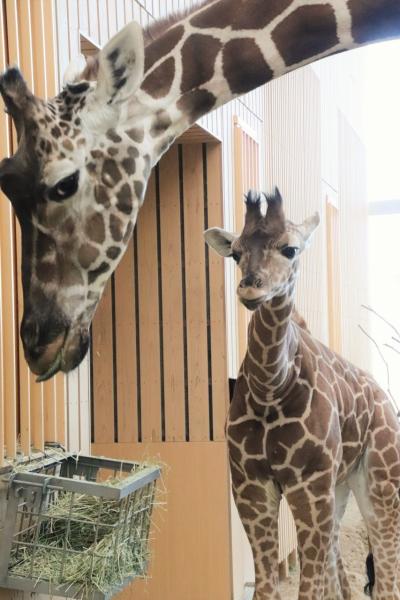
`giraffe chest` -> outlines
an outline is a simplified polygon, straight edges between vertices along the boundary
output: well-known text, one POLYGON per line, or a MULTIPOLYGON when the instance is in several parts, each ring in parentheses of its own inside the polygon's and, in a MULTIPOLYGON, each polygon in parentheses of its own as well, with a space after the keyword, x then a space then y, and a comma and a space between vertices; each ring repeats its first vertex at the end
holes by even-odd
POLYGON ((290 481, 303 479, 313 473, 336 473, 339 478, 345 477, 352 468, 362 452, 369 420, 363 397, 363 411, 356 417, 357 404, 349 403, 349 411, 340 410, 335 394, 321 393, 317 387, 312 387, 299 380, 292 390, 290 396, 273 406, 267 407, 263 415, 256 415, 251 409, 250 394, 234 399, 231 408, 227 426, 227 435, 231 459, 242 468, 249 479, 275 479, 283 488, 290 481))

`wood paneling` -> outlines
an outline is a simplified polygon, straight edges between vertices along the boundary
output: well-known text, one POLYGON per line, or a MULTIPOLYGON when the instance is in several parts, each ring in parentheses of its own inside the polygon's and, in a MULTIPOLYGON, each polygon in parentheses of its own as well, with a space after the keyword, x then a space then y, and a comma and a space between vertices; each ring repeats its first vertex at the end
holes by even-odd
POLYGON ((156 508, 153 518, 152 550, 153 557, 150 563, 149 579, 136 581, 118 596, 118 600, 170 600, 227 600, 232 597, 231 578, 230 522, 228 496, 229 481, 226 444, 211 442, 197 443, 168 442, 164 443, 122 444, 94 444, 91 449, 95 455, 104 455, 119 459, 152 460, 165 464, 162 475, 166 493, 160 495, 159 500, 166 503, 164 507, 156 508))
POLYGON ((118 300, 115 304, 116 365, 117 372, 118 422, 118 441, 123 442, 133 442, 138 440, 138 412, 137 379, 136 331, 138 326, 136 322, 137 314, 136 308, 135 277, 134 269, 135 261, 133 238, 129 244, 126 252, 115 274, 115 295, 118 300))
MULTIPOLYGON (((17 351, 18 343, 16 327, 16 275, 14 219, 10 203, 6 197, 1 192, 0 203, 0 247, 1 270, 0 274, 2 283, 1 298, 2 328, 2 362, 1 366, 2 384, 1 388, 3 411, 4 418, 1 425, 3 442, 0 448, 0 461, 4 458, 3 447, 6 456, 14 456, 16 451, 16 441, 17 431, 16 412, 18 397, 18 358, 17 351)), ((1 110, 0 119, 0 150, 2 157, 11 154, 11 135, 9 118, 1 110)), ((8 52, 5 8, 3 2, 0 6, 0 50, 1 70, 5 68, 8 62, 8 52)))
POLYGON ((113 370, 113 322, 112 318, 113 310, 112 285, 111 279, 106 286, 102 300, 102 311, 98 317, 94 319, 92 327, 92 369, 93 387, 96 392, 95 398, 96 408, 94 412, 94 438, 101 443, 111 443, 115 441, 114 430, 114 394, 113 381, 114 377, 113 370))
POLYGON ((221 149, 218 143, 174 145, 162 160, 151 176, 144 204, 140 212, 133 240, 115 274, 112 294, 106 292, 93 321, 92 374, 93 438, 96 443, 117 442, 206 441, 223 439, 228 399, 226 352, 226 330, 224 300, 224 270, 221 262, 209 254, 204 242, 203 233, 208 226, 222 224, 221 170, 221 149))
MULTIPOLYGON (((65 426, 64 411, 65 396, 63 375, 59 375, 51 381, 44 384, 36 384, 34 376, 29 372, 23 353, 22 344, 18 335, 18 329, 23 313, 23 298, 20 272, 21 250, 19 228, 7 199, 1 198, 0 209, 1 279, 2 289, 0 310, 2 314, 2 365, 3 413, 1 437, 7 457, 14 458, 18 444, 23 453, 28 455, 33 447, 43 449, 45 441, 62 441, 66 438, 63 430, 65 426)), ((56 89, 55 63, 53 2, 34 0, 22 2, 7 0, 1 4, 0 62, 2 71, 8 64, 18 64, 33 92, 43 97, 53 95, 56 89)), ((0 155, 5 156, 15 152, 17 145, 15 131, 11 129, 9 120, 3 115, 0 119, 0 155)))
MULTIPOLYGON (((234 127, 234 150, 235 210, 235 230, 238 234, 243 230, 245 210, 244 195, 251 189, 260 190, 260 167, 259 144, 253 132, 235 115, 233 123, 234 127)), ((237 300, 237 342, 238 364, 240 365, 244 357, 247 347, 247 331, 251 313, 237 300)), ((236 286, 239 283, 241 276, 239 269, 236 269, 236 286)))
POLYGON ((160 297, 158 264, 159 258, 159 242, 157 232, 157 211, 156 207, 158 187, 156 191, 156 173, 152 174, 149 182, 145 201, 138 218, 137 229, 138 272, 137 279, 139 283, 138 294, 138 319, 140 331, 140 341, 138 350, 140 357, 141 402, 142 408, 141 419, 142 441, 158 441, 162 439, 161 434, 163 417, 162 412, 161 378, 162 378, 160 361, 162 352, 160 333, 160 297))
POLYGON ((182 374, 182 367, 185 363, 184 349, 184 323, 183 304, 184 300, 182 292, 183 280, 182 254, 181 250, 182 234, 179 169, 179 148, 176 144, 160 163, 159 174, 160 189, 163 197, 169 201, 160 203, 161 260, 163 313, 163 337, 165 341, 163 356, 165 416, 165 438, 172 441, 185 441, 185 378, 182 374))
POLYGON ((199 441, 209 439, 209 405, 205 400, 208 396, 207 328, 207 311, 205 254, 206 250, 203 234, 205 228, 204 221, 204 189, 202 151, 201 145, 189 145, 184 148, 183 157, 183 168, 184 178, 183 191, 185 252, 186 293, 186 322, 185 326, 187 357, 188 381, 188 400, 189 435, 190 440, 199 441))
MULTIPOLYGON (((224 263, 215 252, 211 252, 207 245, 206 252, 208 262, 209 280, 210 308, 209 325, 210 323, 211 369, 212 419, 212 440, 225 440, 225 424, 228 407, 228 393, 227 368, 221 369, 221 365, 227 365, 227 336, 226 327, 224 263)), ((207 228, 221 221, 222 174, 222 160, 220 144, 208 144, 206 161, 207 171, 207 228)))

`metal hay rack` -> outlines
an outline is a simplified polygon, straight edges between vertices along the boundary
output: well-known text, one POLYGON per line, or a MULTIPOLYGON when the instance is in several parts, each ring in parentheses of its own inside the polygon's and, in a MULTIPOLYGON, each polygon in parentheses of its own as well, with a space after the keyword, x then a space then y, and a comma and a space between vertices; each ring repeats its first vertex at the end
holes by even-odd
POLYGON ((134 579, 145 575, 149 556, 148 539, 157 478, 161 475, 159 466, 50 451, 38 461, 33 460, 21 469, 8 469, 0 478, 3 490, 0 494, 0 587, 53 595, 98 600, 108 599, 134 579))

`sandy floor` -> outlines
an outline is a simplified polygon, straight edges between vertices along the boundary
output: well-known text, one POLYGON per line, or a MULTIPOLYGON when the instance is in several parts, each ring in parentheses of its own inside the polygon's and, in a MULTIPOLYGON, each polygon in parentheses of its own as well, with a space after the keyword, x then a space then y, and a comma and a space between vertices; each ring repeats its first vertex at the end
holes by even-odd
MULTIPOLYGON (((352 600, 366 600, 363 589, 366 582, 365 569, 365 560, 368 550, 367 538, 364 524, 356 504, 353 495, 349 500, 348 506, 342 522, 341 531, 341 548, 346 570, 352 590, 352 600)), ((282 600, 296 600, 298 587, 298 570, 290 573, 290 578, 281 584, 281 594, 282 600)))

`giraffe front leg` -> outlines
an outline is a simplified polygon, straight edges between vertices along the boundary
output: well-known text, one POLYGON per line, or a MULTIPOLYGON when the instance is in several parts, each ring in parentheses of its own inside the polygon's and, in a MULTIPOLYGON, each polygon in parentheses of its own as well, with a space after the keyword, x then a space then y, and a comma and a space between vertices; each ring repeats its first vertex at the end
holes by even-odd
POLYGON ((342 594, 339 577, 337 571, 337 564, 334 544, 335 540, 335 497, 333 488, 316 494, 316 489, 304 482, 292 488, 285 489, 284 493, 293 514, 297 531, 300 568, 299 600, 319 600, 323 599, 336 600, 342 600, 342 594))
POLYGON ((340 550, 339 539, 340 524, 346 508, 350 491, 349 485, 346 481, 341 484, 336 486, 335 491, 335 521, 333 541, 331 554, 328 558, 328 564, 333 566, 327 569, 325 577, 325 585, 324 600, 341 598, 344 600, 351 600, 351 590, 345 570, 340 550))
POLYGON ((281 493, 273 481, 262 482, 258 481, 243 479, 243 473, 240 479, 235 476, 236 470, 232 468, 232 488, 235 501, 240 517, 250 543, 253 555, 255 571, 255 591, 254 600, 282 600, 279 591, 279 567, 278 563, 279 555, 278 519, 281 493))

